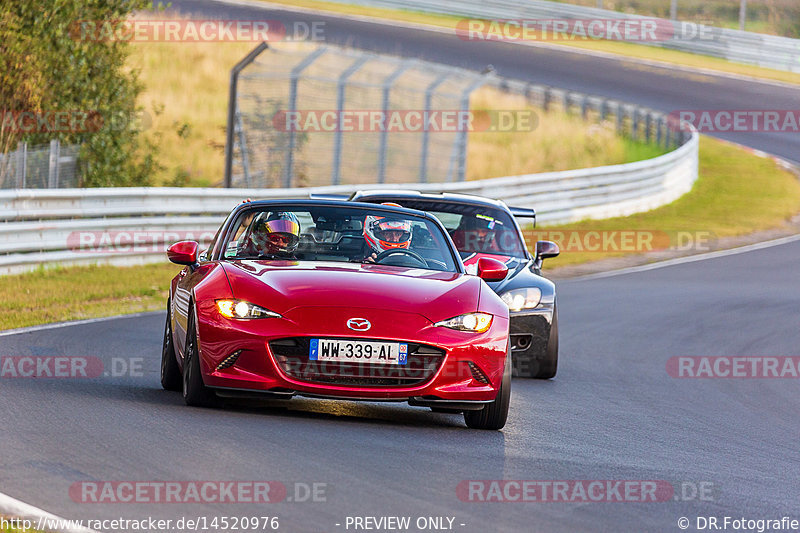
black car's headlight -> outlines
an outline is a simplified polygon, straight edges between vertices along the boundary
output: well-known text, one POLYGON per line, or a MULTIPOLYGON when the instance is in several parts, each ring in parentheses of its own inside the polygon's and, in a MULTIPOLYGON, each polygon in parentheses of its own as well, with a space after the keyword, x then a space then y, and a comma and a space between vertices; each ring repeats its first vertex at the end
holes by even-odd
POLYGON ((537 307, 541 300, 542 293, 540 289, 535 287, 510 290, 501 295, 501 299, 506 303, 511 311, 520 311, 524 309, 531 309, 537 307))
POLYGON ((221 299, 216 301, 217 308, 221 315, 227 318, 246 319, 266 318, 271 317, 280 319, 281 315, 254 304, 245 301, 232 299, 221 299))
POLYGON ((491 327, 493 317, 491 314, 475 312, 477 313, 470 313, 458 316, 442 321, 438 322, 434 325, 462 331, 479 332, 484 332, 491 327))

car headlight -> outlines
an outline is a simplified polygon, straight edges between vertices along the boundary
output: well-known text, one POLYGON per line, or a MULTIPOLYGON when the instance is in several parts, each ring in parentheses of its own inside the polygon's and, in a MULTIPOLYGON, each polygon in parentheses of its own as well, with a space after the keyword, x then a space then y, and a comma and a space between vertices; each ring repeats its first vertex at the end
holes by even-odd
POLYGON ((254 304, 242 300, 226 299, 216 300, 217 308, 221 315, 227 318, 248 319, 265 318, 269 317, 280 318, 281 315, 254 304))
POLYGON ((534 287, 530 288, 526 288, 516 289, 506 292, 501 295, 501 299, 505 302, 511 311, 517 311, 534 308, 541 302, 541 289, 534 287))
POLYGON ((485 313, 469 313, 436 323, 435 326, 440 326, 462 331, 479 332, 483 332, 489 329, 492 323, 493 315, 485 313))

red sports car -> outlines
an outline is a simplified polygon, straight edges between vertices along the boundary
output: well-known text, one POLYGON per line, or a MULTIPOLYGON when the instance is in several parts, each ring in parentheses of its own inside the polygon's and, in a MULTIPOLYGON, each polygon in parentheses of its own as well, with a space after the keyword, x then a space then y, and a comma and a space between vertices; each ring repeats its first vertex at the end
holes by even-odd
POLYGON ((491 258, 480 259, 476 275, 468 275, 449 235, 434 215, 395 206, 329 200, 249 201, 236 207, 226 219, 207 251, 198 254, 198 243, 184 240, 169 247, 168 259, 186 267, 171 281, 160 377, 165 390, 182 390, 187 405, 212 405, 218 397, 289 398, 298 395, 348 400, 399 401, 444 412, 463 412, 468 427, 499 430, 505 424, 509 406, 511 377, 508 307, 485 281, 499 281, 507 275, 507 266, 491 258))

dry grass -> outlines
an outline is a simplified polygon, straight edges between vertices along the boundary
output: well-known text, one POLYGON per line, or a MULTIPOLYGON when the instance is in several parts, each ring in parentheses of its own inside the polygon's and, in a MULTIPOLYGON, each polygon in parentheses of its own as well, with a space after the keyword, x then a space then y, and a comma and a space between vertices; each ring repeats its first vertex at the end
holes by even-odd
POLYGON ((544 111, 528 105, 522 96, 501 93, 489 87, 476 92, 471 101, 472 110, 492 109, 497 110, 522 110, 527 113, 519 116, 533 117, 530 122, 534 127, 528 131, 484 132, 474 132, 469 135, 467 170, 468 179, 479 179, 523 174, 527 173, 556 171, 625 163, 658 156, 664 152, 657 147, 627 140, 617 135, 612 124, 588 124, 578 116, 569 115, 559 110, 544 111))
MULTIPOLYGON (((140 77, 146 88, 139 101, 152 121, 146 135, 160 146, 159 162, 166 168, 153 178, 156 185, 174 185, 211 186, 221 184, 224 164, 224 149, 228 96, 229 69, 253 48, 252 43, 135 43, 129 64, 140 71, 140 77)), ((523 98, 483 88, 474 95, 471 103, 473 110, 526 110, 533 116, 536 127, 531 131, 471 132, 468 147, 468 179, 478 179, 622 163, 655 156, 661 153, 658 149, 622 139, 608 126, 588 125, 582 119, 559 112, 543 112, 527 105, 523 98)))
POLYGON ((254 43, 185 43, 140 42, 132 45, 130 65, 140 71, 140 78, 146 88, 139 101, 153 122, 145 134, 160 145, 160 163, 166 167, 154 180, 155 185, 180 185, 211 186, 221 183, 223 177, 225 132, 228 96, 228 82, 231 68, 254 47, 254 43))

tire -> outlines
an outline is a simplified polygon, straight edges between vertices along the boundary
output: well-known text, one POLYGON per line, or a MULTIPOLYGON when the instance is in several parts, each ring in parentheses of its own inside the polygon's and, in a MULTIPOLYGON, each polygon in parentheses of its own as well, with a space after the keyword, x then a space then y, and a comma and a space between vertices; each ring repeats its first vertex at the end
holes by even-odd
POLYGON ((559 347, 558 320, 557 308, 554 306, 553 316, 545 359, 539 361, 538 371, 533 377, 539 379, 549 379, 555 377, 557 372, 559 347))
POLYGON ((202 377, 199 359, 199 355, 196 329, 194 325, 193 311, 190 307, 186 341, 184 362, 182 372, 182 391, 184 400, 187 406, 210 407, 214 405, 216 398, 215 394, 205 386, 202 377))
POLYGON ((500 387, 494 401, 478 411, 464 411, 464 417, 466 425, 472 429, 497 430, 503 428, 506 423, 509 409, 511 390, 511 377, 512 373, 511 352, 509 345, 506 359, 504 372, 500 387))
POLYGON ((182 378, 180 369, 177 361, 173 342, 170 317, 170 305, 168 300, 167 309, 167 315, 162 349, 161 370, 161 384, 164 389, 170 391, 180 391, 182 386, 181 383, 182 378))

